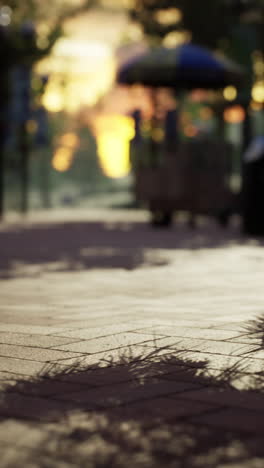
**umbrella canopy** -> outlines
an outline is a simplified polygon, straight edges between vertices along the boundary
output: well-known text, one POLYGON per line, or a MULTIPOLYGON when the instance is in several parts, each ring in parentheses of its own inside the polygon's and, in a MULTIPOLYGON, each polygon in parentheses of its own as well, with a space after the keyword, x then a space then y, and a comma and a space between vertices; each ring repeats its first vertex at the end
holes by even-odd
POLYGON ((172 87, 178 89, 193 89, 197 88, 212 89, 220 89, 228 85, 239 86, 243 81, 244 77, 244 73, 241 67, 226 58, 218 57, 208 50, 202 47, 191 44, 183 44, 174 48, 158 47, 140 55, 124 65, 120 69, 117 76, 117 82, 121 84, 133 84, 138 83, 153 87, 172 87))

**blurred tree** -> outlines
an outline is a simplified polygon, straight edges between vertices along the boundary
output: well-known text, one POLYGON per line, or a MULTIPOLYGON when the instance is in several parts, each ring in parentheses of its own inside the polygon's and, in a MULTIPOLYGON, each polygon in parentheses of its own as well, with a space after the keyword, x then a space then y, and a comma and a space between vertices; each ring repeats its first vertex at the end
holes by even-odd
MULTIPOLYGON (((26 83, 30 83, 30 76, 31 70, 35 63, 49 53, 56 41, 62 34, 62 25, 65 20, 97 5, 98 0, 55 0, 47 6, 46 2, 39 0, 6 0, 0 3, 0 59, 1 67, 0 90, 0 220, 3 214, 4 206, 4 150, 6 137, 8 129, 8 111, 10 92, 10 86, 12 82, 11 73, 15 68, 18 75, 23 76, 24 84, 21 88, 25 106, 27 107, 30 93, 30 89, 26 89, 26 83)), ((21 161, 20 170, 22 190, 22 200, 21 207, 22 211, 27 211, 27 180, 28 148, 26 122, 27 117, 25 112, 25 118, 21 120, 20 135, 20 141, 21 161)))
POLYGON ((142 26, 144 34, 148 37, 155 43, 159 43, 170 38, 173 43, 173 34, 176 42, 179 38, 176 33, 189 36, 194 43, 214 49, 220 48, 225 51, 230 50, 231 33, 233 26, 239 22, 252 21, 253 17, 257 17, 257 21, 263 25, 264 21, 264 0, 213 0, 203 0, 199 2, 195 2, 192 0, 135 0, 134 5, 129 10, 131 19, 142 26))

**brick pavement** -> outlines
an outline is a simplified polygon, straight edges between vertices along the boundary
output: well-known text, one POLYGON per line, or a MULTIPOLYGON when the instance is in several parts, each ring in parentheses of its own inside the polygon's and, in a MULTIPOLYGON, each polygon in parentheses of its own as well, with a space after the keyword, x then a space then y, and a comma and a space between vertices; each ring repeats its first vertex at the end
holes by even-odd
POLYGON ((102 211, 33 213, 24 221, 10 218, 0 226, 0 383, 1 389, 0 412, 0 431, 1 467, 157 467, 263 467, 264 400, 263 396, 264 362, 263 265, 264 260, 263 239, 244 238, 235 224, 224 231, 211 222, 201 219, 196 230, 190 230, 181 220, 169 230, 149 228, 145 212, 102 211))

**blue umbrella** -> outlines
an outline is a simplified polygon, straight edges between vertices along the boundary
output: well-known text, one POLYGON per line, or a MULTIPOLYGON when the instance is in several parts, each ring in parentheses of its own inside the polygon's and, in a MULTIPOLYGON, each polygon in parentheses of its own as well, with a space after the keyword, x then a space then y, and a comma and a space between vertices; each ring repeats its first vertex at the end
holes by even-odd
POLYGON ((129 85, 137 83, 153 87, 172 87, 178 89, 193 89, 197 88, 212 89, 220 89, 228 85, 240 86, 244 80, 244 71, 235 63, 225 58, 217 56, 210 51, 203 47, 191 44, 183 44, 173 48, 159 47, 150 50, 131 60, 120 68, 117 75, 117 82, 121 84, 125 84, 129 85))

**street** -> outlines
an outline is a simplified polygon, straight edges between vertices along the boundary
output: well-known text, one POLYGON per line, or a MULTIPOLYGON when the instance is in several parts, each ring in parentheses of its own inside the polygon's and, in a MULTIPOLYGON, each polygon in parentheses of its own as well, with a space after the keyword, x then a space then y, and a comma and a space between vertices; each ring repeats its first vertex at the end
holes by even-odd
POLYGON ((0 429, 1 467, 119 467, 153 468, 166 467, 263 467, 264 398, 263 393, 264 349, 263 280, 264 258, 263 239, 243 236, 237 219, 226 229, 220 227, 212 220, 200 218, 196 229, 190 229, 184 219, 176 220, 171 229, 153 229, 148 223, 148 213, 137 210, 91 210, 58 211, 31 213, 24 219, 8 217, 0 226, 0 376, 1 380, 0 429))

